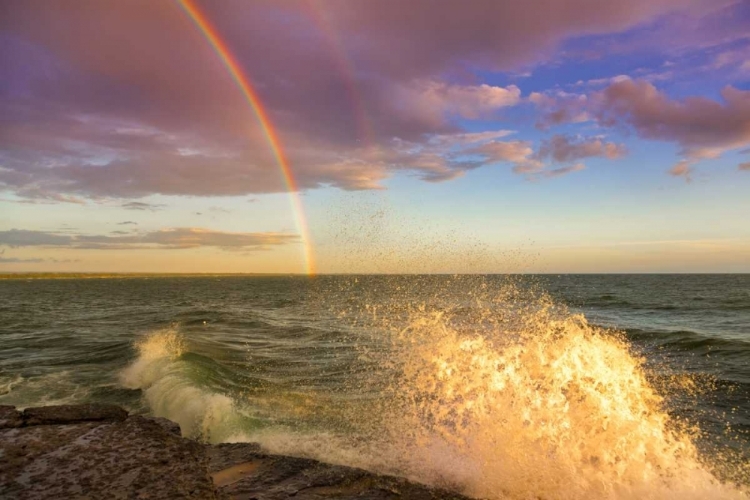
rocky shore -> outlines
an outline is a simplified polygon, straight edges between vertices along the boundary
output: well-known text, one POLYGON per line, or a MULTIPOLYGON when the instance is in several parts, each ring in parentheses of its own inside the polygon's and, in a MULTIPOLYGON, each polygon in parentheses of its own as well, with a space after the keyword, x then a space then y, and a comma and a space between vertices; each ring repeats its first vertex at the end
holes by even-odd
POLYGON ((177 499, 181 498, 274 500, 294 498, 299 500, 326 499, 466 499, 457 494, 413 483, 401 478, 377 475, 363 470, 320 463, 314 460, 267 454, 257 445, 250 443, 207 445, 181 437, 179 425, 165 419, 131 416, 120 407, 104 405, 77 405, 30 408, 20 411, 8 406, 0 406, 0 499, 177 499))

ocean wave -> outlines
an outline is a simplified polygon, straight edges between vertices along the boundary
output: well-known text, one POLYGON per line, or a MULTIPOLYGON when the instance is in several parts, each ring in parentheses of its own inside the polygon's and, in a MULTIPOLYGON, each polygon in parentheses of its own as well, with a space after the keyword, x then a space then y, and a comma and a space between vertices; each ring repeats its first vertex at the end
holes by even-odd
POLYGON ((94 388, 90 385, 77 379, 74 372, 70 370, 63 370, 44 374, 23 376, 15 375, 8 377, 0 377, 0 404, 16 406, 21 409, 32 406, 42 406, 87 403, 94 388))
POLYGON ((712 311, 717 312, 728 311, 733 312, 750 311, 750 299, 743 297, 720 297, 684 296, 666 302, 656 297, 643 294, 636 296, 625 296, 606 293, 601 295, 578 297, 570 301, 571 305, 581 308, 626 309, 636 311, 683 311, 687 312, 704 311, 712 311))
MULTIPOLYGON (((179 422, 185 434, 211 441, 256 441, 272 452, 302 456, 404 476, 425 483, 446 486, 473 496, 494 499, 669 499, 743 499, 745 494, 717 478, 698 451, 689 432, 662 409, 662 396, 652 387, 639 360, 624 340, 588 324, 581 315, 567 315, 542 299, 537 304, 506 310, 506 316, 473 331, 464 320, 456 322, 441 311, 414 307, 405 324, 387 314, 366 316, 378 335, 387 334, 361 352, 373 369, 341 371, 350 385, 330 391, 305 390, 304 359, 291 365, 276 387, 268 382, 274 370, 256 378, 258 392, 249 381, 245 392, 237 374, 219 362, 193 351, 177 327, 155 332, 137 342, 138 358, 120 374, 123 386, 140 389, 153 414, 179 422)), ((324 362, 309 356, 306 364, 317 363, 309 372, 320 372, 324 362)), ((499 300, 489 314, 495 314, 499 300)))
POLYGON ((218 442, 234 433, 234 403, 230 397, 203 387, 195 373, 195 365, 182 358, 186 351, 185 340, 172 328, 155 332, 140 340, 136 345, 138 352, 138 358, 120 373, 120 381, 125 388, 140 389, 150 409, 155 415, 165 417, 178 423, 184 434, 218 442))
POLYGON ((704 353, 710 352, 719 355, 725 353, 734 356, 746 354, 750 357, 750 339, 730 339, 688 330, 672 330, 668 331, 658 330, 647 330, 628 327, 625 331, 629 339, 634 341, 655 344, 677 350, 704 353))

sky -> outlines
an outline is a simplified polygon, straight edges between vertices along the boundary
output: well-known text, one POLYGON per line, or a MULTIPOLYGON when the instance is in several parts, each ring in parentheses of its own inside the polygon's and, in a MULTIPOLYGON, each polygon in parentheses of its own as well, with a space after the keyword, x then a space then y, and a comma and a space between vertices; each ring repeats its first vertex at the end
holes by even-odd
POLYGON ((0 272, 344 273, 349 272, 750 272, 750 2, 743 0, 477 0, 470 2, 439 0, 247 0, 110 0, 0 0, 0 272))

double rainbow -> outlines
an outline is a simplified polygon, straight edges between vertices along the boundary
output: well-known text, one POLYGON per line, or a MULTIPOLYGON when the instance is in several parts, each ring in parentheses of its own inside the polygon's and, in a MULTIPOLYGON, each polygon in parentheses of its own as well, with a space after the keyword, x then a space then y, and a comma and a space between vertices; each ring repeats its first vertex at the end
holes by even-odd
POLYGON ((299 192, 298 186, 283 149, 280 139, 249 78, 244 72, 227 45, 219 36, 217 31, 205 14, 198 8, 193 0, 177 0, 179 5, 198 29, 221 60, 252 110, 261 126, 268 143, 285 180, 296 224, 302 241, 306 274, 315 275, 315 265, 312 244, 299 192))

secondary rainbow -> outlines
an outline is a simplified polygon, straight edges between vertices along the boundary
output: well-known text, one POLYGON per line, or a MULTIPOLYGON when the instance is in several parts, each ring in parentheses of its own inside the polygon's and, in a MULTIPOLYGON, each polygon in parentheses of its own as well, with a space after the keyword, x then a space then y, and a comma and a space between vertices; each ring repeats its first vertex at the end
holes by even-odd
POLYGON ((305 263, 305 269, 308 275, 315 275, 315 265, 311 239, 299 193, 299 189, 281 143, 280 139, 249 78, 244 72, 227 45, 219 36, 217 31, 205 14, 197 6, 193 0, 176 0, 180 6, 210 45, 226 68, 260 123, 269 145, 286 183, 298 231, 302 240, 305 263))
POLYGON ((362 97, 357 84, 357 77, 355 69, 344 45, 340 41, 337 31, 333 26, 326 11, 320 4, 319 0, 307 0, 306 4, 310 19, 324 37, 327 44, 331 51, 332 58, 337 67, 347 92, 359 134, 364 141, 363 147, 376 149, 376 137, 366 108, 365 101, 362 97))

